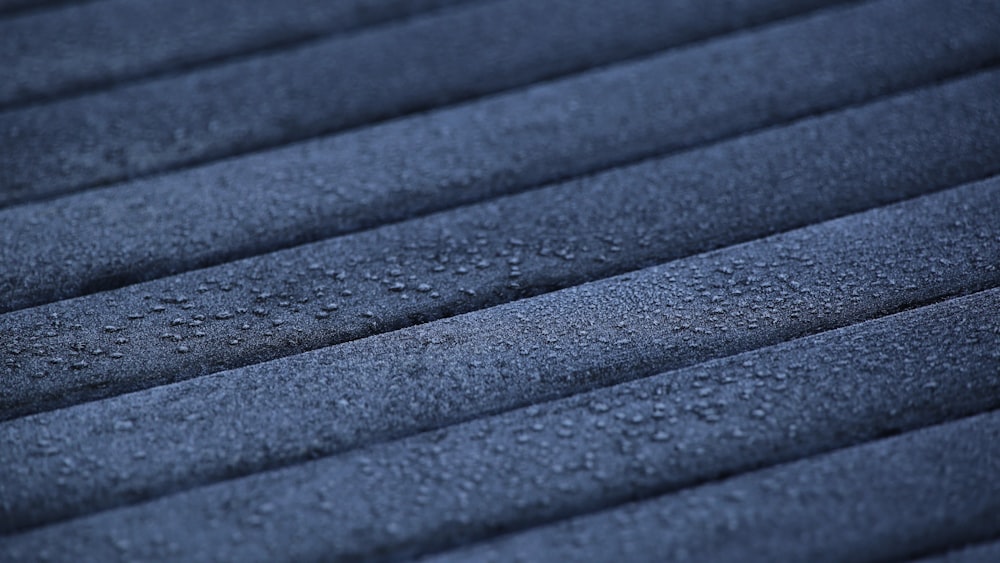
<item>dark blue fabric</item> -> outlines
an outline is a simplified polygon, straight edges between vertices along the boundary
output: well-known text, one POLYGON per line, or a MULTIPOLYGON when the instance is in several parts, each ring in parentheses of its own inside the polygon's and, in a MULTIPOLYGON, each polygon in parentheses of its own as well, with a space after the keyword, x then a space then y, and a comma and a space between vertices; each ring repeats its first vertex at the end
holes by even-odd
POLYGON ((31 3, 0 0, 0 471, 0 561, 532 560, 990 560, 1000 540, 1000 379, 1000 6, 993 0, 709 0, 426 0, 274 1, 106 0, 31 3))

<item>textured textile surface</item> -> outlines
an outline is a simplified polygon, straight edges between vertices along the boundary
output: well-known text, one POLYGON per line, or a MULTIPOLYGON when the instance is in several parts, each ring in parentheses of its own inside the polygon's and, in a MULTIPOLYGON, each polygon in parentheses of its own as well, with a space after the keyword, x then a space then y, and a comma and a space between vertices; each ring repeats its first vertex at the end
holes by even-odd
POLYGON ((1000 551, 1000 3, 993 0, 287 0, 0 0, 0 561, 670 561, 995 561, 1000 551))

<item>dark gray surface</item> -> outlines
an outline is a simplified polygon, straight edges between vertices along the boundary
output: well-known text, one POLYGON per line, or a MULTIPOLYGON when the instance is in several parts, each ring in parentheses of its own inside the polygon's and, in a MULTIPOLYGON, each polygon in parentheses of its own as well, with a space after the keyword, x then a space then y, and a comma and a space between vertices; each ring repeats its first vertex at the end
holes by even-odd
POLYGON ((1000 96, 1000 70, 960 81, 722 143, 709 148, 655 160, 539 190, 255 258, 0 316, 5 385, 0 392, 0 419, 259 362, 590 281, 934 191, 1000 171, 1000 96))
MULTIPOLYGON (((49 551, 57 561, 92 555, 102 560, 151 559, 229 561, 266 560, 278 552, 290 559, 331 559, 424 553, 690 486, 729 475, 1000 407, 1000 316, 981 313, 1000 310, 1000 290, 993 290, 849 327, 587 393, 269 473, 264 473, 49 527, 15 538, 0 550, 8 556, 49 551), (128 547, 119 551, 115 544, 127 540, 128 547), (155 542, 158 533, 168 541, 155 542)), ((14 512, 25 523, 53 518, 69 499, 51 493, 42 480, 27 483, 14 512)), ((109 460, 127 466, 133 462, 124 450, 124 458, 109 460)))
MULTIPOLYGON (((100 401, 5 422, 0 427, 0 466, 11 468, 0 485, 3 510, 56 503, 51 513, 67 516, 370 444, 540 401, 741 352, 865 320, 953 295, 1000 286, 1000 238, 996 220, 1000 207, 1000 179, 993 179, 740 245, 537 297, 311 352, 100 401)), ((296 338, 296 326, 272 327, 278 341, 296 338)), ((4 512, 8 528, 17 524, 16 513, 4 512)), ((263 336, 259 329, 245 333, 256 344, 263 336)), ((373 322, 378 322, 383 309, 375 309, 373 322)), ((397 304, 386 300, 386 311, 397 304)))
MULTIPOLYGON (((737 0, 738 9, 729 1, 671 3, 660 0, 506 0, 477 4, 242 61, 72 99, 0 114, 0 171, 0 205, 47 196, 254 150, 455 102, 656 51, 762 21, 773 15, 797 13, 835 0, 737 0)), ((968 65, 995 57, 1000 47, 983 43, 980 29, 1000 20, 1000 6, 984 0, 964 0, 961 6, 944 5, 935 27, 912 30, 929 35, 910 47, 919 61, 936 51, 935 42, 951 37, 953 58, 969 58, 968 65)), ((860 27, 855 34, 884 33, 910 10, 901 4, 873 10, 868 30, 860 27)), ((917 0, 931 10, 940 2, 917 0)))
POLYGON ((4 64, 0 66, 0 108, 27 102, 36 103, 57 96, 74 94, 122 81, 180 70, 234 56, 282 47, 327 34, 349 31, 457 4, 462 0, 241 0, 237 2, 194 0, 105 0, 77 4, 0 21, 0 53, 4 54, 4 64))
POLYGON ((441 561, 648 561, 681 560, 750 562, 795 561, 883 561, 903 558, 1000 533, 1000 488, 989 486, 1000 472, 1000 413, 994 412, 731 479, 676 494, 561 523, 430 560, 441 561))
MULTIPOLYGON (((910 3, 882 2, 781 25, 448 110, 150 180, 93 191, 40 204, 0 210, 0 264, 0 310, 10 310, 165 276, 496 196, 614 164, 687 147, 904 89, 974 67, 1000 51, 987 26, 967 25, 966 19, 981 20, 974 10, 967 18, 938 17, 932 30, 910 3)), ((931 3, 930 11, 950 11, 965 3, 931 3)), ((843 140, 866 131, 860 125, 843 140)))

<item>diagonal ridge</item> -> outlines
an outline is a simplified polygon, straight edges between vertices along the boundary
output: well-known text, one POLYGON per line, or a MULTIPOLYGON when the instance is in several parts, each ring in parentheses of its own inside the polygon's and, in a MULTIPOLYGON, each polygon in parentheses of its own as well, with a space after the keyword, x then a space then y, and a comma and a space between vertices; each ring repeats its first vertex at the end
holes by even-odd
POLYGON ((1000 149, 1000 104, 986 93, 1000 87, 1000 72, 991 73, 719 144, 702 150, 655 160, 539 190, 294 249, 0 317, 9 335, 5 346, 8 388, 2 400, 4 419, 278 358, 541 294, 925 194, 1000 172, 994 156, 1000 149), (878 132, 861 143, 853 132, 862 126, 878 132), (534 233, 535 241, 520 241, 522 233, 534 233))

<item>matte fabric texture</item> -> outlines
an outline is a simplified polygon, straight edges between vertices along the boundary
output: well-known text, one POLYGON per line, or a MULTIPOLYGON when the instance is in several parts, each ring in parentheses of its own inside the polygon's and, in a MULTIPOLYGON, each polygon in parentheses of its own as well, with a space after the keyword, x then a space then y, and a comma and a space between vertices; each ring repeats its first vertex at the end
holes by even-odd
POLYGON ((1000 541, 986 543, 975 544, 923 559, 920 561, 947 563, 988 563, 996 561, 1000 558, 1000 541))
POLYGON ((1000 469, 1000 413, 995 412, 736 478, 677 494, 566 522, 430 561, 510 561, 543 557, 552 560, 609 560, 657 561, 661 558, 723 561, 772 561, 786 557, 794 560, 829 561, 854 560, 853 554, 863 553, 872 559, 899 559, 1000 533, 1000 494, 981 494, 1000 469), (892 512, 896 518, 882 518, 892 512))
MULTIPOLYGON (((935 24, 929 28, 904 25, 908 19, 925 20, 906 2, 879 2, 793 20, 752 33, 745 33, 485 100, 318 141, 139 182, 131 182, 46 203, 0 211, 0 221, 10 226, 1 232, 0 258, 8 266, 0 274, 0 311, 63 299, 291 246, 533 187, 539 184, 706 143, 964 73, 1000 55, 992 30, 1000 26, 1000 7, 994 26, 965 30, 966 21, 980 21, 980 14, 949 18, 969 36, 964 44, 935 24), (915 45, 913 49, 893 50, 901 42, 915 45)), ((933 1, 935 11, 956 4, 933 1)))
POLYGON ((959 182, 1000 172, 994 155, 1000 152, 1000 99, 989 94, 1000 89, 1000 74, 994 72, 726 142, 705 149, 622 168, 522 194, 228 264, 0 316, 18 334, 8 342, 8 349, 33 349, 34 354, 18 354, 0 397, 2 418, 250 364, 404 327, 417 318, 425 321, 474 310, 605 277, 944 188, 959 182), (862 140, 849 133, 861 126, 877 132, 862 140), (534 239, 518 239, 528 231, 534 239))
MULTIPOLYGON (((287 537, 302 536, 295 543, 300 554, 362 556, 387 547, 418 552, 492 535, 666 490, 675 490, 724 475, 803 456, 1000 406, 1000 376, 996 369, 996 350, 1000 348, 1000 318, 978 319, 980 311, 1000 306, 1000 292, 995 290, 900 314, 576 396, 356 450, 351 453, 167 497, 159 501, 102 513, 27 535, 17 549, 30 550, 65 541, 81 556, 106 543, 100 538, 107 529, 135 539, 136 557, 159 557, 167 554, 149 540, 165 526, 189 530, 176 558, 206 560, 256 558, 280 547, 287 537), (278 512, 263 530, 235 546, 217 539, 238 532, 259 505, 278 512), (242 499, 253 499, 244 511, 227 509, 242 499), (455 479, 464 494, 455 497, 455 479)), ((90 477, 84 472, 68 479, 62 495, 52 496, 45 471, 34 467, 18 479, 20 514, 30 514, 35 523, 65 518, 97 501, 75 493, 90 477)), ((92 494, 132 501, 142 478, 135 485, 110 483, 92 494)), ((104 439, 133 431, 117 420, 104 439)))
POLYGON ((86 3, 69 4, 62 8, 35 12, 25 16, 0 21, 0 51, 13 56, 0 71, 0 108, 78 94, 130 80, 142 79, 219 62, 230 57, 245 57, 371 26, 460 4, 461 0, 300 0, 241 0, 237 2, 204 2, 200 0, 104 0, 86 3))
MULTIPOLYGON (((50 195, 255 150, 535 82, 594 66, 643 55, 730 29, 735 15, 737 26, 743 23, 725 0, 705 9, 693 1, 680 15, 662 0, 625 0, 611 4, 602 0, 504 0, 484 3, 297 48, 57 102, 43 107, 16 109, 0 115, 0 129, 13 149, 0 154, 0 164, 5 170, 1 204, 42 195, 50 195)), ((969 11, 944 9, 941 23, 969 18, 969 11)), ((831 3, 827 0, 780 0, 785 4, 806 7, 831 3)), ((977 44, 978 29, 960 33, 955 29, 960 51, 966 38, 977 44)), ((977 58, 992 56, 993 49, 973 48, 967 55, 973 65, 977 58)), ((992 18, 969 20, 975 26, 988 25, 992 18)), ((762 0, 745 0, 751 8, 762 0)))
POLYGON ((0 0, 0 484, 0 561, 622 560, 803 561, 993 561, 1000 542, 1000 168, 1000 4, 990 0, 625 0, 220 1, 114 0, 32 2, 0 0))

